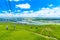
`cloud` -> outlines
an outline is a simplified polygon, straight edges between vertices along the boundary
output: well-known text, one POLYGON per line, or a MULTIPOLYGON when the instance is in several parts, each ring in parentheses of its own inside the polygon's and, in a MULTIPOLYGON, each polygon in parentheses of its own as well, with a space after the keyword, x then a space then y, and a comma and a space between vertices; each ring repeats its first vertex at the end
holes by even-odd
POLYGON ((24 4, 19 4, 15 6, 18 8, 25 9, 29 9, 30 8, 30 4, 26 3, 24 4))
POLYGON ((0 13, 0 17, 14 17, 12 15, 14 14, 4 14, 0 13))
POLYGON ((32 12, 28 11, 27 13, 26 11, 20 14, 20 17, 60 17, 60 7, 56 7, 54 8, 50 9, 52 8, 43 8, 40 10, 33 12, 35 11, 32 12))
MULTIPOLYGON (((12 12, 10 13, 6 11, 1 11, 5 14, 0 13, 0 17, 55 17, 55 18, 59 17, 60 19, 60 7, 55 7, 53 8, 43 8, 37 11, 32 11, 34 10, 28 11, 24 11, 20 13, 16 13, 12 12)), ((21 10, 16 10, 19 12, 21 10)))
POLYGON ((54 5, 52 4, 47 5, 51 7, 54 5))
POLYGON ((13 0, 8 0, 11 1, 13 0))
POLYGON ((21 10, 16 10, 13 12, 21 12, 21 10))
POLYGON ((21 12, 21 10, 17 10, 17 12, 21 12))

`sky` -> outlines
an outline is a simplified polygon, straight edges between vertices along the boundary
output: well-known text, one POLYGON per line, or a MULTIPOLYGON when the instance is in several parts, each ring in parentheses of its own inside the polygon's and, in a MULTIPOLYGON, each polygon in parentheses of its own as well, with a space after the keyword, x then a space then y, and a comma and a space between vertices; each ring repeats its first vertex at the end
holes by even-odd
POLYGON ((56 17, 60 18, 60 0, 0 0, 0 17, 53 17, 58 18, 56 17))

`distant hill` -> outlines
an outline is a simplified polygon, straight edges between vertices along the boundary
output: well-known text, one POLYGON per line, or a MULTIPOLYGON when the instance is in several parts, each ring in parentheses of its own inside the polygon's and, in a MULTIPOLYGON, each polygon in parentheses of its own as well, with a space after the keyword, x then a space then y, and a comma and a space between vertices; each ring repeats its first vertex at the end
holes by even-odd
POLYGON ((49 18, 37 17, 0 17, 0 21, 12 21, 16 22, 17 21, 28 20, 38 20, 36 21, 41 20, 60 20, 60 18, 51 18, 47 17, 49 18))

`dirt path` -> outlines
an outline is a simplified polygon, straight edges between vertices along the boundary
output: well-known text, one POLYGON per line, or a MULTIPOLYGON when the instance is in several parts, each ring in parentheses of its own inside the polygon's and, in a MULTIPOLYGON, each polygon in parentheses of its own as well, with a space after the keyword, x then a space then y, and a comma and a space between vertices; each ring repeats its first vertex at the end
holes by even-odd
POLYGON ((30 31, 24 30, 25 31, 29 32, 42 37, 49 39, 57 40, 59 40, 53 37, 50 37, 43 35, 36 33, 30 31))

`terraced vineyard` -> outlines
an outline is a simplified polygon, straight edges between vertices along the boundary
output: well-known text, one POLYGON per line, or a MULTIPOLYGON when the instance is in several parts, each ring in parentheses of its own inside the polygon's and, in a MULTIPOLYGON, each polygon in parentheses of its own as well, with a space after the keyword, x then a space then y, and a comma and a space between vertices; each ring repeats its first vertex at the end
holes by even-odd
POLYGON ((50 24, 48 25, 49 24, 45 25, 33 25, 21 24, 8 22, 2 22, 4 23, 0 22, 0 40, 60 40, 60 25, 54 24, 50 24), (8 26, 8 30, 6 30, 6 26, 8 26), (16 28, 17 29, 14 29, 14 25, 16 28))

